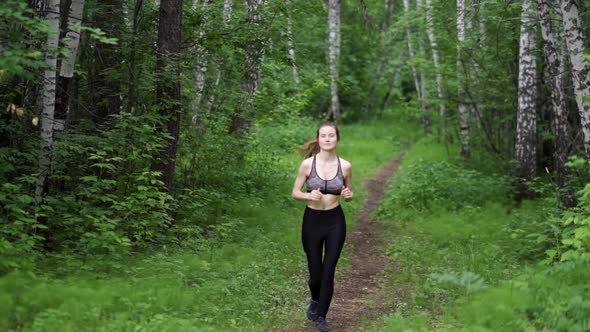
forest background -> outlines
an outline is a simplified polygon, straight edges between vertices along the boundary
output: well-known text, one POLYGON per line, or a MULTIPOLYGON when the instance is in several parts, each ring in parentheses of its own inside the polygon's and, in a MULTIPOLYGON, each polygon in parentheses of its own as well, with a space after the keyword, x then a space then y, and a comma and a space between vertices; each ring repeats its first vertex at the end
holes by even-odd
POLYGON ((0 327, 4 330, 189 330, 260 329, 288 325, 305 300, 304 279, 298 234, 300 207, 288 197, 297 163, 296 148, 314 135, 317 125, 327 118, 343 125, 339 153, 354 164, 358 201, 346 207, 348 216, 356 213, 363 198, 362 180, 395 154, 407 152, 400 172, 393 180, 376 217, 395 226, 386 252, 400 270, 386 270, 385 292, 407 296, 391 300, 391 315, 365 325, 366 330, 530 330, 589 331, 590 295, 588 260, 590 240, 590 92, 588 49, 590 45, 589 1, 530 1, 332 0, 162 1, 4 0, 0 6, 0 104, 5 110, 0 113, 0 327))

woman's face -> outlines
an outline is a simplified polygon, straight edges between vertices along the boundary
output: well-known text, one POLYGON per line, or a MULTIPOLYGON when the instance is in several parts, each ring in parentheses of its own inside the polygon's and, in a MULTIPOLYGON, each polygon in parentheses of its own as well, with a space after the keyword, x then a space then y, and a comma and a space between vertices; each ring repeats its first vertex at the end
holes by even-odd
POLYGON ((335 128, 330 126, 324 126, 319 129, 318 138, 318 142, 321 150, 335 150, 338 140, 337 133, 335 128))

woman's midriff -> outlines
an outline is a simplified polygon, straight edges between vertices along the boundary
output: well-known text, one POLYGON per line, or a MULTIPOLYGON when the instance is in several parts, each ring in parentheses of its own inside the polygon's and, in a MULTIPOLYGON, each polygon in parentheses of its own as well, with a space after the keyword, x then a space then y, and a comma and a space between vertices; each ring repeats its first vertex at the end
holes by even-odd
POLYGON ((319 201, 308 201, 307 204, 308 207, 317 210, 327 210, 332 209, 338 206, 339 204, 339 200, 340 196, 338 195, 326 194, 325 193, 319 201))

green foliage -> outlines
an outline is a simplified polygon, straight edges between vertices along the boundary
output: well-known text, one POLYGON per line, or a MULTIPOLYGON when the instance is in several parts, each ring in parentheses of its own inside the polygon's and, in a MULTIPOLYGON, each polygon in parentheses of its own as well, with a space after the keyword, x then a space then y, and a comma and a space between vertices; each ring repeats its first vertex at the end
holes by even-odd
POLYGON ((31 70, 42 68, 45 64, 44 54, 40 50, 35 48, 35 42, 47 35, 48 29, 46 23, 35 18, 35 15, 26 2, 11 0, 5 0, 0 7, 0 30, 3 34, 0 40, 2 47, 0 47, 0 82, 12 75, 23 77, 30 79, 34 77, 31 70))
MULTIPOLYGON (((590 184, 589 182, 580 193, 577 207, 567 211, 563 215, 560 221, 562 229, 561 238, 561 242, 562 246, 558 247, 561 261, 577 260, 583 258, 590 258, 590 184)), ((549 256, 555 252, 548 252, 549 256)))
POLYGON ((388 208, 381 208, 378 212, 381 217, 393 217, 386 211, 397 211, 401 206, 405 209, 421 211, 430 209, 435 205, 444 206, 450 210, 457 210, 467 207, 473 207, 482 206, 493 198, 503 196, 507 191, 506 178, 488 176, 477 171, 462 168, 447 162, 436 162, 420 159, 404 167, 404 173, 396 178, 393 186, 389 190, 389 194, 382 205, 388 208))

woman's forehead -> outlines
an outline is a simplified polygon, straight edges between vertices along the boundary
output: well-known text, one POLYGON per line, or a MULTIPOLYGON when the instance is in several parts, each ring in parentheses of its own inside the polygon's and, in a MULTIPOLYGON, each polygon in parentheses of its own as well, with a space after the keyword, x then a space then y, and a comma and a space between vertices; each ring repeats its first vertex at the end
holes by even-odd
POLYGON ((320 134, 325 134, 336 133, 336 129, 330 126, 324 126, 320 128, 319 131, 320 134))

